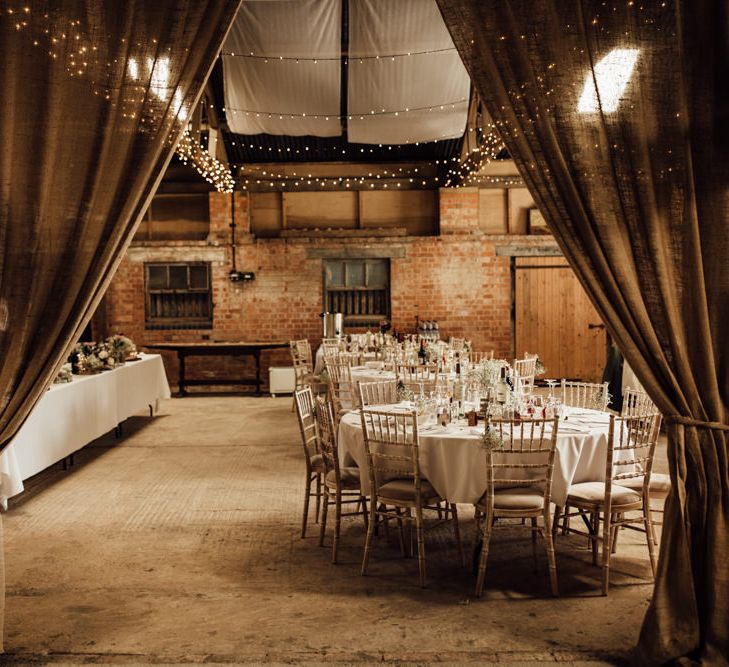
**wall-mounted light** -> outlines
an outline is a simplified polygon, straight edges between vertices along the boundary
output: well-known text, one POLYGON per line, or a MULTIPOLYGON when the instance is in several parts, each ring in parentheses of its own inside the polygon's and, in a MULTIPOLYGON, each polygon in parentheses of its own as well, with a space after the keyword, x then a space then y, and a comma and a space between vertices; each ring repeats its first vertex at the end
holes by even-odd
POLYGON ((589 71, 576 110, 581 113, 594 113, 600 110, 605 113, 615 112, 630 80, 639 53, 638 49, 617 48, 612 50, 595 65, 593 70, 589 71))
POLYGON ((245 272, 232 269, 229 274, 229 278, 230 282, 249 282, 254 280, 255 276, 254 272, 248 271, 245 272))

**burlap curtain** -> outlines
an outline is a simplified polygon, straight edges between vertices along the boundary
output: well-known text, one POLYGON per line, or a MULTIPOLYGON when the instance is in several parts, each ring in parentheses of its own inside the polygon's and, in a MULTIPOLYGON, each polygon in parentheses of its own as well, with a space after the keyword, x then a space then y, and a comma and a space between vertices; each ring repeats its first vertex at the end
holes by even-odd
POLYGON ((98 303, 161 175, 205 82, 240 0, 126 0, 120 3, 97 0, 29 0, 23 3, 0 1, 0 334, 0 448, 6 445, 48 385, 98 303))
POLYGON ((443 16, 478 91, 560 245, 630 365, 667 418, 669 467, 673 486, 665 514, 657 582, 638 645, 641 661, 658 663, 685 656, 723 664, 729 654, 729 474, 727 457, 729 386, 729 10, 724 0, 640 2, 593 0, 438 0, 443 16))
POLYGON ((0 449, 8 443, 48 386, 100 300, 172 153, 188 116, 199 96, 240 0, 25 0, 21 2, 0 1, 0 449))

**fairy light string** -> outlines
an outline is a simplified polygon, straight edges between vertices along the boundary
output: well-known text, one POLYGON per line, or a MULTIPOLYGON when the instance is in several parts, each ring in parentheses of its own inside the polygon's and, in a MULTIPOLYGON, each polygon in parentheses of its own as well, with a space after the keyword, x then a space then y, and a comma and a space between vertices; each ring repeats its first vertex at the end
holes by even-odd
POLYGON ((212 184, 218 192, 231 193, 235 187, 235 181, 231 172, 223 163, 205 150, 193 138, 189 130, 185 130, 176 149, 176 154, 184 164, 190 164, 207 182, 212 184))
MULTIPOLYGON (((46 51, 51 59, 63 58, 68 77, 87 77, 95 95, 110 101, 112 89, 124 83, 123 94, 114 102, 122 104, 121 117, 138 120, 140 132, 153 123, 165 104, 172 103, 176 121, 187 122, 189 114, 183 103, 181 91, 172 85, 170 60, 163 53, 148 58, 136 52, 124 60, 108 62, 97 46, 91 42, 79 19, 60 20, 48 14, 36 14, 29 6, 19 5, 1 11, 18 32, 26 33, 35 47, 46 51), (112 82, 111 71, 121 71, 123 79, 112 82)), ((477 173, 483 165, 496 158, 503 145, 494 124, 483 127, 468 127, 466 132, 478 132, 479 142, 465 160, 455 157, 419 163, 425 171, 432 171, 427 176, 415 169, 412 173, 386 168, 366 176, 336 178, 269 172, 262 178, 248 176, 241 181, 241 187, 260 186, 275 188, 325 187, 364 188, 459 187, 473 183, 507 187, 522 184, 520 178, 482 176, 477 173), (434 167, 438 173, 435 177, 431 174, 434 167)), ((342 115, 281 112, 230 107, 221 109, 224 113, 241 114, 271 119, 344 120, 354 121, 379 116, 402 116, 451 110, 469 102, 464 98, 426 106, 391 109, 382 108, 342 115)), ((176 149, 180 160, 189 164, 220 192, 231 192, 235 186, 235 180, 229 168, 210 154, 185 131, 176 149)), ((387 61, 417 56, 455 53, 455 47, 402 53, 349 55, 348 62, 387 61)), ((329 59, 297 56, 272 56, 264 54, 223 52, 221 56, 262 60, 317 62, 329 59)), ((396 151, 400 148, 453 139, 444 137, 430 141, 404 141, 398 144, 378 144, 378 150, 396 151)), ((301 148, 262 146, 258 148, 280 158, 287 153, 302 154, 301 148)), ((342 151, 342 159, 376 151, 372 148, 349 144, 342 151)), ((230 144, 255 149, 256 145, 245 140, 244 135, 235 135, 230 144)), ((305 146, 302 152, 314 154, 318 151, 305 146)))

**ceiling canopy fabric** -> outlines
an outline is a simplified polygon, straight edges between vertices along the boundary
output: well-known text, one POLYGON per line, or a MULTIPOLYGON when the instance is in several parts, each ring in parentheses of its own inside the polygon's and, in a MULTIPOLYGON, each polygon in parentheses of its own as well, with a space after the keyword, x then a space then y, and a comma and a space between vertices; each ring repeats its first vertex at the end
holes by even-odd
POLYGON ((224 93, 227 122, 232 132, 247 135, 263 133, 278 135, 331 137, 341 135, 340 111, 341 65, 341 0, 252 0, 243 3, 223 48, 224 93))
POLYGON ((423 142, 461 137, 464 133, 468 111, 470 79, 444 23, 435 0, 350 0, 348 95, 348 139, 354 143, 378 143, 395 144, 423 142))
POLYGON ((462 137, 465 130, 471 82, 434 0, 348 0, 348 15, 343 17, 342 0, 251 0, 243 4, 223 49, 224 90, 227 124, 233 133, 245 135, 265 134, 287 136, 336 137, 346 132, 348 142, 367 144, 414 144, 462 137), (346 105, 342 106, 342 82, 346 82, 346 105), (348 27, 343 41, 342 24, 348 27))

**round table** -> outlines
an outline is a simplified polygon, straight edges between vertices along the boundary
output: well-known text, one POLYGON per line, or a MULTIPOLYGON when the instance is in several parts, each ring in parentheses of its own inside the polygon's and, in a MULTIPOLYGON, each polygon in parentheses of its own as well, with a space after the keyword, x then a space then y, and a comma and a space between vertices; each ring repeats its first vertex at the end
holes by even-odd
MULTIPOLYGON (((419 428, 420 469, 439 494, 450 502, 474 504, 484 493, 487 482, 486 457, 481 438, 485 429, 482 422, 476 427, 468 427, 465 422, 451 423, 446 427, 432 425, 419 428)), ((567 407, 565 411, 565 418, 560 421, 557 438, 551 498, 556 505, 564 506, 570 484, 592 481, 604 481, 610 415, 599 411, 567 407)), ((369 492, 366 455, 359 411, 353 411, 343 416, 339 425, 338 440, 340 463, 344 465, 356 464, 361 470, 362 491, 369 492)), ((401 403, 396 405, 377 407, 383 410, 411 410, 410 403, 401 403)))

